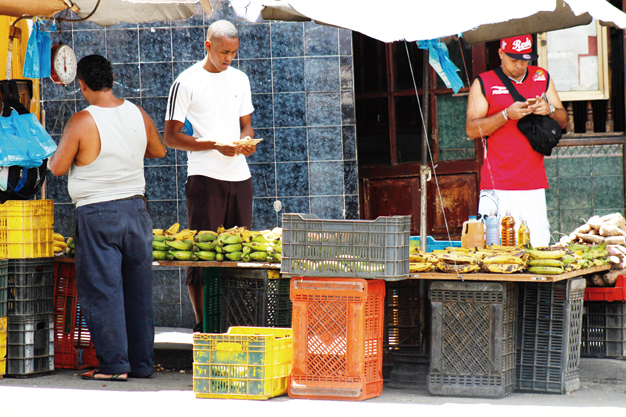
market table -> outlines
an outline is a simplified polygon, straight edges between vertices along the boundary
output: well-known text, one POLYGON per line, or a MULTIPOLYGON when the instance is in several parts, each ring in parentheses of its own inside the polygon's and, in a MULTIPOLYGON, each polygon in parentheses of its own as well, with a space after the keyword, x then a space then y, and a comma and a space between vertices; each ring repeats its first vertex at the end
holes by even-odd
MULTIPOLYGON (((211 267, 240 268, 275 269, 280 269, 280 263, 243 262, 229 261, 224 261, 220 262, 214 261, 183 261, 173 260, 171 261, 153 261, 151 266, 164 267, 211 267)), ((71 257, 60 256, 54 258, 54 261, 68 263, 75 263, 75 258, 71 257)))

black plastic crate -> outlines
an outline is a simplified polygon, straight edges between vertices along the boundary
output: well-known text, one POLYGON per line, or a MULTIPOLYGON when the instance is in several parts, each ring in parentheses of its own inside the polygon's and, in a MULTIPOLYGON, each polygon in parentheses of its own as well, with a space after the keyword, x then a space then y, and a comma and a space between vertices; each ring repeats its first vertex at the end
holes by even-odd
POLYGON ((37 314, 44 314, 53 313, 54 284, 53 271, 53 258, 31 258, 29 259, 9 259, 7 270, 7 316, 21 316, 37 314))
POLYGON ((519 289, 517 368, 517 390, 524 391, 558 393, 569 393, 580 387, 579 373, 582 314, 583 309, 584 293, 586 283, 584 278, 575 278, 553 283, 521 283, 519 289))
POLYGON ((220 332, 226 332, 231 327, 237 326, 270 327, 291 327, 291 319, 292 303, 289 296, 290 288, 290 279, 281 278, 277 270, 261 269, 220 268, 221 290, 220 332))
POLYGON ((430 285, 429 295, 432 311, 430 367, 428 378, 428 391, 436 395, 483 397, 500 398, 514 391, 515 385, 516 322, 517 290, 516 283, 492 282, 436 281, 430 285))
POLYGON ((608 301, 586 301, 584 305, 582 321, 582 331, 581 356, 588 357, 596 357, 620 359, 626 359, 626 302, 620 301, 606 302, 608 301))
POLYGON ((8 259, 0 259, 0 317, 7 317, 7 310, 8 288, 8 259))
POLYGON ((425 280, 415 280, 411 279, 402 281, 386 281, 383 344, 383 379, 392 384, 398 382, 398 386, 394 385, 393 388, 403 388, 404 384, 400 381, 394 381, 393 375, 401 375, 392 373, 395 361, 407 371, 407 365, 415 355, 428 357, 430 344, 429 325, 430 318, 429 311, 430 307, 427 297, 427 288, 425 280))
POLYGON ((205 267, 203 272, 204 288, 203 321, 203 333, 220 333, 220 315, 221 293, 220 268, 210 267, 205 267))
POLYGON ((6 372, 7 376, 27 376, 54 371, 54 314, 45 314, 8 317, 7 342, 7 367, 6 372))

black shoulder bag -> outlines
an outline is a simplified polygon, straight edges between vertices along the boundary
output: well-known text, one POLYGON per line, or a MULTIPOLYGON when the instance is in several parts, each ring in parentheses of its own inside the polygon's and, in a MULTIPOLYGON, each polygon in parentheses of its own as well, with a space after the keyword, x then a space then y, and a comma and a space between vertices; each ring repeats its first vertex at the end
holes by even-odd
MULTIPOLYGON (((547 156, 550 156, 554 147, 556 147, 562 136, 562 131, 557 121, 545 115, 539 115, 531 114, 519 120, 517 124, 518 129, 527 137, 531 146, 535 151, 547 156)), ((509 78, 503 73, 501 66, 494 70, 515 101, 526 101, 526 99, 518 92, 509 78)))
MULTIPOLYGON (((4 203, 8 200, 24 200, 32 198, 41 188, 46 177, 47 171, 47 159, 44 159, 42 165, 36 168, 26 168, 18 166, 13 166, 9 167, 9 172, 6 191, 0 191, 0 203, 4 203)), ((12 110, 16 110, 20 114, 24 114, 30 112, 19 100, 18 88, 16 80, 1 80, 0 87, 4 96, 2 112, 1 116, 5 117, 9 116, 12 110)), ((19 80, 19 82, 27 81, 32 92, 32 80, 19 80)))

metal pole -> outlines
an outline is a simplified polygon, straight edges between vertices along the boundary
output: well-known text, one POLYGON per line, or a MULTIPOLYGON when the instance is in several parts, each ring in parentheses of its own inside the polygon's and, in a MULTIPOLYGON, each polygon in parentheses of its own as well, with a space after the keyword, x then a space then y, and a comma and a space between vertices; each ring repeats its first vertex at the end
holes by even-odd
POLYGON ((429 115, 429 55, 428 50, 423 50, 423 95, 422 104, 424 120, 424 127, 422 133, 422 144, 421 156, 422 158, 420 170, 420 245, 423 252, 427 252, 427 181, 430 175, 430 169, 428 166, 428 137, 429 115))

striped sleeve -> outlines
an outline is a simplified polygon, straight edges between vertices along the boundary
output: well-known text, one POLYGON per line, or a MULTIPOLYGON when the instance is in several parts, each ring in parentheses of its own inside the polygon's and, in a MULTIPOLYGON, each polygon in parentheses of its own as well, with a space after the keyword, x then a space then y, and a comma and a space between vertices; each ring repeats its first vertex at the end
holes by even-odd
POLYGON ((186 118, 187 111, 190 100, 186 87, 178 81, 175 81, 170 90, 166 110, 165 120, 167 121, 174 120, 179 121, 184 123, 186 118))

